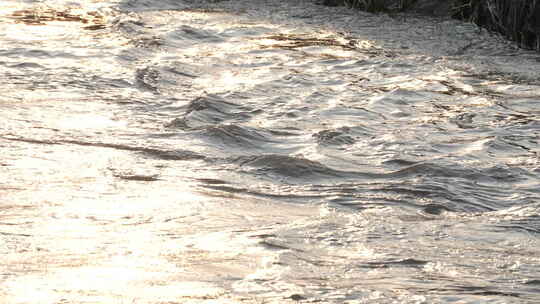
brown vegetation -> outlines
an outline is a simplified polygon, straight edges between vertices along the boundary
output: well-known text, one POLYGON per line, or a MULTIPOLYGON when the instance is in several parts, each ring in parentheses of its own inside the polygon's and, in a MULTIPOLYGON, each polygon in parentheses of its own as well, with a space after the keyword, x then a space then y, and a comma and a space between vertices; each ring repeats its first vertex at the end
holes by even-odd
POLYGON ((340 4, 374 13, 385 12, 410 11, 430 14, 435 15, 445 15, 464 20, 473 22, 492 31, 500 33, 509 39, 515 41, 522 47, 540 51, 540 0, 450 0, 446 1, 442 0, 324 0, 322 4, 340 4))
POLYGON ((502 34, 509 39, 517 42, 521 47, 540 50, 540 1, 534 0, 457 0, 456 2, 458 9, 454 11, 454 17, 470 21, 488 29, 502 34))
POLYGON ((10 17, 18 22, 24 23, 30 25, 44 25, 48 22, 56 21, 73 22, 79 22, 85 24, 90 24, 84 29, 95 30, 100 29, 105 27, 103 17, 95 12, 89 12, 83 15, 72 13, 69 11, 57 11, 52 9, 40 10, 21 10, 13 12, 10 17))
POLYGON ((278 34, 265 37, 263 38, 270 40, 279 41, 283 43, 279 44, 275 44, 267 47, 277 47, 289 49, 293 49, 305 47, 316 46, 331 46, 338 47, 349 50, 353 50, 357 49, 354 41, 350 41, 346 43, 335 40, 337 39, 331 38, 305 37, 297 35, 278 34))

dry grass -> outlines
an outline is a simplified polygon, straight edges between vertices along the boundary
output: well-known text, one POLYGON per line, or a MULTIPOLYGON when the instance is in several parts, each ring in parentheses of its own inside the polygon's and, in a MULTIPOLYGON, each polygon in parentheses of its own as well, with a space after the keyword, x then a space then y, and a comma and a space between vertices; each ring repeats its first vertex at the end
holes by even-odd
POLYGON ((44 25, 50 22, 56 21, 67 22, 80 22, 78 23, 89 24, 83 28, 93 30, 105 28, 105 21, 103 17, 96 12, 89 12, 82 14, 73 13, 68 10, 64 11, 59 11, 51 9, 33 9, 31 10, 21 10, 13 12, 10 17, 18 22, 30 25, 44 25))
POLYGON ((455 17, 473 22, 488 29, 502 34, 509 39, 517 42, 521 47, 538 50, 540 51, 540 1, 536 0, 457 0, 453 14, 455 17))
MULTIPOLYGON (((540 0, 432 0, 434 5, 443 1, 452 1, 452 8, 447 13, 456 18, 473 22, 492 31, 500 33, 509 39, 517 42, 521 47, 540 51, 540 0)), ((331 3, 338 2, 352 8, 355 8, 374 13, 404 11, 415 6, 421 0, 336 0, 331 3)))
POLYGON ((352 8, 357 8, 366 11, 374 13, 396 11, 402 11, 408 8, 416 0, 343 0, 344 4, 352 8))

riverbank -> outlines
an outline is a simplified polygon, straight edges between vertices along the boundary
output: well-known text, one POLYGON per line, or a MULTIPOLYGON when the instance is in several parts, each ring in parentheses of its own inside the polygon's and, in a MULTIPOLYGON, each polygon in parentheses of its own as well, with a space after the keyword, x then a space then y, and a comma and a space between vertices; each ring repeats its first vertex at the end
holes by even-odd
POLYGON ((495 1, 479 0, 458 0, 442 2, 435 0, 323 0, 322 5, 345 5, 370 12, 410 12, 433 16, 446 16, 472 22, 491 31, 499 33, 508 39, 514 41, 522 48, 540 51, 540 6, 536 0, 499 0, 495 1))

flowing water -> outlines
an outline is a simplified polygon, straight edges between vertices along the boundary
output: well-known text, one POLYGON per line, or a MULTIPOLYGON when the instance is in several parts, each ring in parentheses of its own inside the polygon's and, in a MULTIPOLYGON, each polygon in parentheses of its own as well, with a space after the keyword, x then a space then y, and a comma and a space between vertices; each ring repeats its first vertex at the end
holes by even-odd
POLYGON ((220 1, 180 0, 4 0, 0 2, 0 254, 0 303, 505 303, 540 303, 540 55, 522 50, 468 23, 405 15, 374 15, 346 9, 324 7, 307 0, 240 0, 220 1))

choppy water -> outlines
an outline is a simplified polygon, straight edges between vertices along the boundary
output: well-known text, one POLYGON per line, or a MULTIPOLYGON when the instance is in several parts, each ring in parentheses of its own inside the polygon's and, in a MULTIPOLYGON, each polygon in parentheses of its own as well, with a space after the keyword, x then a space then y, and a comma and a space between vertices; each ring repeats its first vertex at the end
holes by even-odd
POLYGON ((64 1, 3 0, 0 4, 0 154, 0 281, 0 303, 528 303, 540 303, 540 108, 539 55, 521 50, 473 26, 456 21, 405 16, 377 16, 340 8, 326 8, 307 1, 84 0, 64 1))

